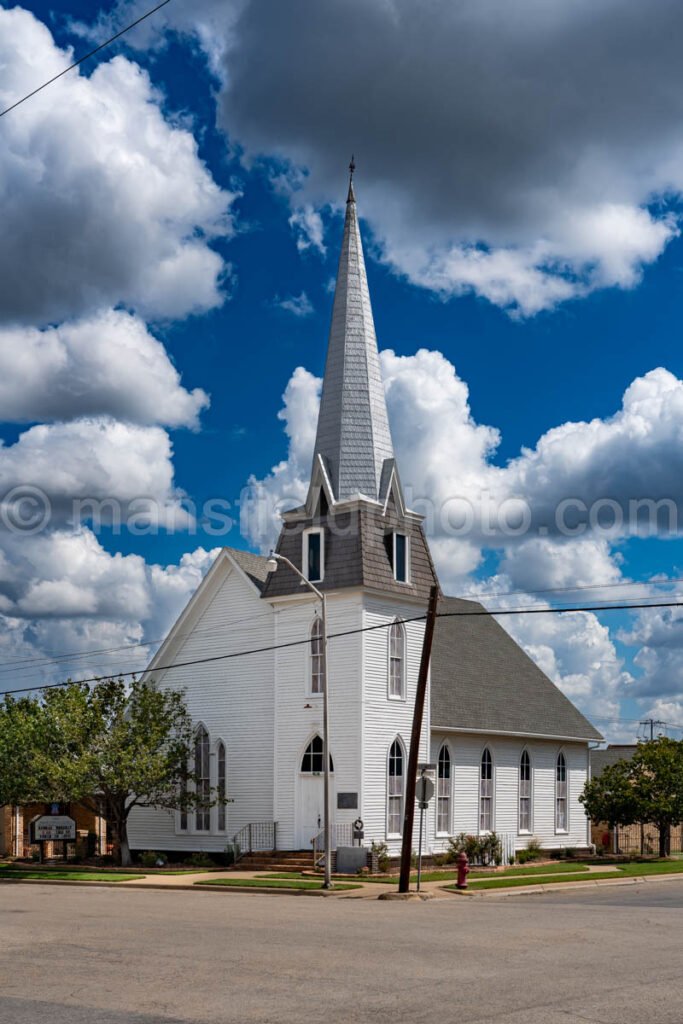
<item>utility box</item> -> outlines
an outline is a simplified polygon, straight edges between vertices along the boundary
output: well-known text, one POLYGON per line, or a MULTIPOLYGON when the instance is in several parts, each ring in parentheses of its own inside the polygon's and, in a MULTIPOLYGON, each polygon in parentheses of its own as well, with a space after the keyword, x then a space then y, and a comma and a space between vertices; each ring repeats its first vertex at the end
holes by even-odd
POLYGON ((342 874, 356 874, 359 870, 368 866, 368 852, 367 848, 361 847, 337 847, 336 854, 336 872, 342 874))

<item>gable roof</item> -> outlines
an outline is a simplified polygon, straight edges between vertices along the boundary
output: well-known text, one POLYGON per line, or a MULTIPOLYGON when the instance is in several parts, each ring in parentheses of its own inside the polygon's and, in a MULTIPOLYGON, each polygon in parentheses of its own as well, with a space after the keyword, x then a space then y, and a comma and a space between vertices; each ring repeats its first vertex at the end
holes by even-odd
POLYGON ((492 616, 486 614, 468 615, 461 613, 486 611, 480 603, 456 598, 444 598, 439 604, 439 613, 460 612, 460 616, 437 619, 431 663, 431 728, 483 732, 497 732, 581 740, 599 740, 603 737, 542 671, 492 616))
POLYGON ((590 759, 591 769, 591 777, 596 778, 603 772, 605 768, 610 767, 621 760, 630 760, 633 756, 637 748, 636 744, 614 744, 602 749, 591 751, 590 759))
POLYGON ((262 594, 268 577, 267 561, 269 560, 264 556, 259 556, 247 551, 225 547, 223 549, 237 564, 262 594))
POLYGON ((160 666, 172 661, 175 651, 181 646, 188 634, 193 629, 197 618, 207 601, 211 600, 220 585, 222 569, 226 564, 236 567, 237 575, 245 578, 248 590, 251 586, 255 589, 254 600, 259 601, 268 575, 266 566, 267 558, 234 548, 222 547, 217 556, 145 669, 145 674, 155 671, 160 666))

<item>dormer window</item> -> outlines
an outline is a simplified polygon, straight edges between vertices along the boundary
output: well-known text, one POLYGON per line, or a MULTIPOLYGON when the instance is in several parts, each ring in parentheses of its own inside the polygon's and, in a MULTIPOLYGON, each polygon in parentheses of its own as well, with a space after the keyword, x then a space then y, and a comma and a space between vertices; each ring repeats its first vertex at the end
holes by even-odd
POLYGON ((303 573, 312 582, 321 582, 324 577, 324 530, 320 528, 312 528, 303 533, 303 573))
POLYGON ((406 534, 396 531, 391 536, 391 557, 394 579, 399 582, 405 583, 409 582, 409 539, 406 534))

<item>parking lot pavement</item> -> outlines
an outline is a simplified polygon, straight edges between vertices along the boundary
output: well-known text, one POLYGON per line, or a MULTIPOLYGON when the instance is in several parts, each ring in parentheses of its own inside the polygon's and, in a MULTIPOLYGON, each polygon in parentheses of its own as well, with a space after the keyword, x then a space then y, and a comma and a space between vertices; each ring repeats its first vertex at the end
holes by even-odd
POLYGON ((336 1022, 500 1024, 625 1024, 680 1024, 683 989, 680 952, 683 938, 683 884, 676 881, 617 888, 545 893, 522 898, 446 899, 419 903, 393 903, 352 899, 310 900, 251 895, 210 898, 206 893, 20 886, 0 886, 0 1024, 68 1024, 300 1024, 308 1019, 336 1022))

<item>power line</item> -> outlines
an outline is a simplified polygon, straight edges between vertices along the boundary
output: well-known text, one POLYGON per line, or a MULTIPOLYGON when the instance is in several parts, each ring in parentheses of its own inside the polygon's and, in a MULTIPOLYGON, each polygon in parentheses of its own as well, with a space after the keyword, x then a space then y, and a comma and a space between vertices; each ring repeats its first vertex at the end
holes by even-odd
MULTIPOLYGON (((484 608, 472 611, 441 612, 437 614, 437 618, 495 617, 505 615, 548 614, 566 614, 574 612, 611 611, 645 607, 683 607, 683 602, 660 602, 655 605, 613 605, 606 607, 587 606, 572 608, 544 608, 488 610, 484 608)), ((208 656, 203 658, 157 666, 153 670, 147 669, 142 672, 161 672, 176 668, 191 667, 203 664, 274 651, 312 643, 312 637, 252 649, 208 656)), ((99 683, 112 678, 127 678, 139 675, 141 670, 109 673, 104 676, 94 676, 78 681, 79 684, 99 683)), ((375 625, 329 634, 328 639, 340 638, 389 627, 392 623, 380 623, 375 625)), ((10 695, 16 693, 24 693, 66 686, 66 682, 47 684, 4 691, 3 695, 10 695)), ((425 621, 426 614, 401 620, 406 624, 418 621, 425 621)))
POLYGON ((159 4, 135 20, 102 43, 84 55, 67 67, 21 98, 0 112, 1 117, 13 110, 79 65, 106 47, 166 5, 171 0, 163 0, 159 4))
POLYGON ((667 586, 677 583, 683 582, 683 577, 662 580, 628 581, 622 581, 611 583, 601 583, 530 590, 523 590, 503 592, 485 592, 471 597, 465 596, 461 599, 472 599, 483 600, 488 597, 529 596, 557 593, 568 593, 596 590, 645 586, 667 586))
MULTIPOLYGON (((0 675, 11 672, 17 674, 90 658, 95 658, 122 651, 131 651, 162 644, 166 638, 142 641, 105 648, 66 652, 62 654, 42 657, 37 655, 24 659, 16 659, 0 664, 0 675)), ((643 583, 619 584, 597 584, 584 587, 551 589, 544 591, 523 591, 485 595, 479 598, 458 598, 462 600, 481 600, 487 597, 497 597, 512 596, 516 594, 531 596, 538 594, 557 592, 569 592, 577 590, 603 589, 609 586, 625 586, 658 585, 647 581, 643 583)), ((495 615, 518 614, 528 614, 551 611, 583 611, 571 605, 549 609, 502 609, 469 614, 490 614, 495 615)), ((678 605, 671 602, 650 603, 654 599, 649 599, 649 603, 624 604, 618 607, 626 610, 633 608, 637 610, 652 607, 674 607, 678 605)), ((195 630, 184 633, 176 634, 178 639, 215 632, 214 628, 203 630, 195 630)), ((590 610, 595 612, 615 608, 609 601, 594 603, 590 610)), ((230 623, 231 627, 252 622, 254 618, 250 616, 230 623)), ((666 583, 678 582, 680 580, 672 579, 666 583)))

